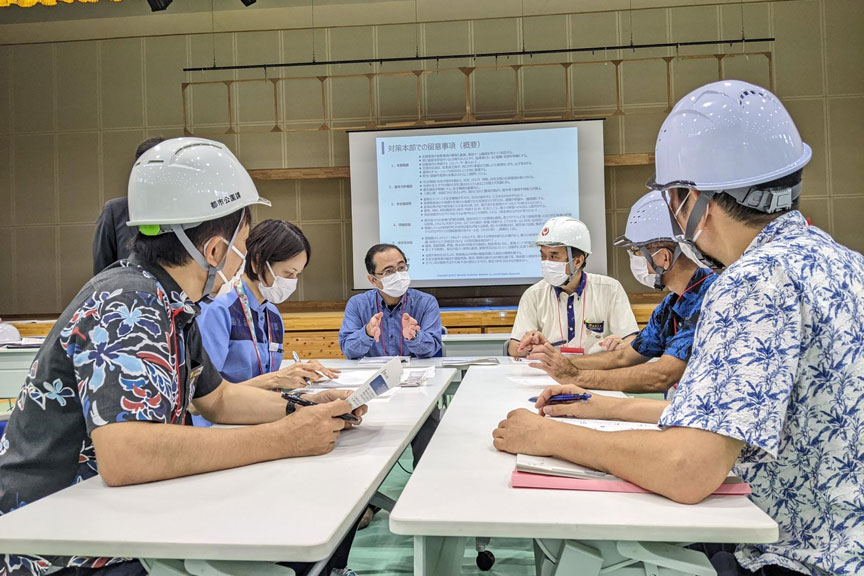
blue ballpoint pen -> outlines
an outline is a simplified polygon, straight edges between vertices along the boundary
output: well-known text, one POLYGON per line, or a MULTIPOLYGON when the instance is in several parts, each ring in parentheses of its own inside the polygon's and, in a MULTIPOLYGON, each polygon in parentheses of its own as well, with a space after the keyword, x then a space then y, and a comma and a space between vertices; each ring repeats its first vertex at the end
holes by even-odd
MULTIPOLYGON (((583 394, 563 394, 551 396, 548 400, 546 404, 570 403, 580 401, 586 401, 591 398, 591 393, 585 393, 583 394)), ((539 397, 529 398, 529 402, 536 403, 539 397)))

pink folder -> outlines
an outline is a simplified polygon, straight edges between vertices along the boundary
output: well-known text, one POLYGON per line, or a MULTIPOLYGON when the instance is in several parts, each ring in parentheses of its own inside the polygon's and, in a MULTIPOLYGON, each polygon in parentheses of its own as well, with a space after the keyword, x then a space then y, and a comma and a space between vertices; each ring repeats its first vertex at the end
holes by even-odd
MULTIPOLYGON (((613 492, 638 493, 652 493, 636 485, 622 480, 598 479, 583 479, 530 473, 513 470, 511 481, 512 488, 529 488, 613 492)), ((749 484, 742 482, 730 482, 722 484, 713 494, 718 495, 751 495, 751 490, 749 484)))

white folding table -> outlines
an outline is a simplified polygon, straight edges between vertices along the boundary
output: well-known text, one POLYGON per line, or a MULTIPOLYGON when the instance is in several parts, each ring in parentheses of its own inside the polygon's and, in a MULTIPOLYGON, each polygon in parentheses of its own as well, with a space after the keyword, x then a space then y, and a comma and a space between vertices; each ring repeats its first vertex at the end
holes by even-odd
POLYGON ((329 558, 454 377, 454 369, 437 369, 435 376, 419 388, 398 388, 387 398, 373 400, 361 426, 342 433, 333 452, 322 456, 280 460, 201 475, 127 487, 109 488, 98 476, 0 517, 0 553, 100 556, 156 559, 152 574, 291 574, 289 569, 266 563, 280 561, 318 562, 329 558))
POLYGON ((492 443, 492 431, 511 409, 532 407, 527 398, 536 395, 550 380, 523 364, 491 367, 471 366, 424 455, 422 465, 414 472, 389 518, 392 533, 415 536, 415 575, 458 575, 466 537, 503 537, 540 539, 542 574, 578 574, 582 576, 639 574, 646 575, 715 574, 704 555, 680 546, 691 542, 766 543, 778 539, 778 525, 745 496, 711 496, 698 505, 681 505, 658 495, 526 489, 514 489, 509 485, 516 457, 496 450, 492 443))

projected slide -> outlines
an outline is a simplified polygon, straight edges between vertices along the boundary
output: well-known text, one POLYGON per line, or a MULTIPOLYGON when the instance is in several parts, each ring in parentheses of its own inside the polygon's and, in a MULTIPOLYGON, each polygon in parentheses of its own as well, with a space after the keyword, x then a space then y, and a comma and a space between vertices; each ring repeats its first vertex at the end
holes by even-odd
POLYGON ((411 277, 417 280, 441 280, 539 277, 538 251, 532 244, 544 222, 550 217, 564 215, 579 216, 578 138, 576 126, 533 130, 436 135, 422 134, 376 138, 379 237, 381 242, 396 244, 402 248, 411 263, 411 277))

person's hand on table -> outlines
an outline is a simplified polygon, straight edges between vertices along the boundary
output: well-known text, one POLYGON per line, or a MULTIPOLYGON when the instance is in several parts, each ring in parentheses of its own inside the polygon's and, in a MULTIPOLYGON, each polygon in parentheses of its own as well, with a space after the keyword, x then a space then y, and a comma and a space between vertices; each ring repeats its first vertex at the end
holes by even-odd
POLYGON ((620 337, 616 335, 611 335, 599 342, 599 347, 606 351, 613 351, 621 348, 626 345, 625 341, 620 337))
POLYGON ((328 453, 332 450, 341 430, 351 427, 349 423, 337 417, 351 412, 351 406, 345 401, 340 399, 311 406, 299 407, 291 414, 274 423, 278 428, 285 444, 285 455, 289 457, 312 456, 328 453))
POLYGON ((587 401, 578 401, 563 403, 550 403, 549 399, 553 396, 564 394, 586 394, 586 390, 575 385, 560 385, 548 387, 539 395, 535 404, 539 414, 552 417, 570 417, 586 419, 609 419, 615 404, 621 400, 593 393, 587 401))
POLYGON ((314 382, 327 378, 332 379, 336 379, 341 371, 337 369, 326 367, 317 360, 310 360, 297 364, 308 367, 318 373, 316 377, 311 379, 314 382))
POLYGON ((532 330, 525 333, 519 342, 518 351, 520 355, 527 355, 531 351, 533 347, 542 345, 549 344, 548 339, 539 331, 532 330))
MULTIPOLYGON (((335 402, 342 402, 354 392, 350 390, 329 389, 313 394, 304 394, 303 398, 310 400, 319 404, 323 404, 335 402)), ((362 421, 362 416, 368 412, 368 406, 364 404, 351 412, 354 416, 358 418, 359 422, 354 423, 346 422, 345 428, 347 429, 360 424, 362 421)))
POLYGON ((366 334, 370 337, 374 338, 375 342, 380 342, 381 328, 381 320, 383 316, 383 312, 378 312, 377 314, 373 315, 365 327, 366 334))
POLYGON ((413 340, 416 336, 420 329, 420 326, 416 319, 412 318, 408 313, 403 313, 401 320, 403 337, 408 340, 413 340))
POLYGON ((517 409, 509 413, 506 419, 501 421, 493 432, 493 445, 498 450, 514 454, 524 454, 540 456, 548 456, 552 454, 550 447, 554 441, 554 427, 562 424, 545 418, 526 409, 517 409))
POLYGON ((259 386, 269 389, 294 389, 306 386, 305 378, 314 381, 320 379, 321 377, 316 370, 312 362, 304 362, 300 363, 295 363, 288 366, 254 379, 252 382, 260 382, 259 386))
POLYGON ((534 368, 543 370, 558 382, 572 382, 578 380, 580 370, 574 366, 570 360, 548 342, 544 344, 534 346, 528 356, 529 360, 538 360, 539 362, 530 365, 534 368))

